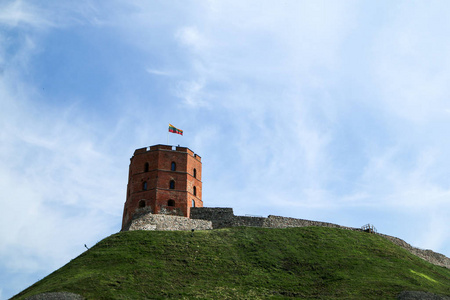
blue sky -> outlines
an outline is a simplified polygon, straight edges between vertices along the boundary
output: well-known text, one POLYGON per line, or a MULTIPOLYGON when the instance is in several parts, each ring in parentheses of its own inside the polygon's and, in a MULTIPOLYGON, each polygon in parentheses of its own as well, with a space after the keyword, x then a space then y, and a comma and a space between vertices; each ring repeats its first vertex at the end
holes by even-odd
POLYGON ((203 200, 205 206, 233 207, 236 214, 277 215, 324 221, 355 227, 372 222, 380 232, 398 237, 417 247, 434 250, 450 257, 450 235, 448 223, 450 212, 450 61, 450 8, 447 1, 124 1, 20 1, 1 0, 0 8, 0 299, 8 298, 60 267, 100 240, 119 231, 127 181, 129 159, 136 148, 166 143, 169 122, 184 131, 184 136, 170 135, 170 144, 187 146, 203 158, 203 200))

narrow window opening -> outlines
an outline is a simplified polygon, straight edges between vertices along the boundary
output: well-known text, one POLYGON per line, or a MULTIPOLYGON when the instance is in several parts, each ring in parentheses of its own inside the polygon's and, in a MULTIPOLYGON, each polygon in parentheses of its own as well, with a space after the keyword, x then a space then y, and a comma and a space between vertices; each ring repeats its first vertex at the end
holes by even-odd
POLYGON ((139 208, 143 208, 147 205, 146 204, 145 200, 140 200, 139 203, 139 208))
POLYGON ((195 168, 193 170, 193 177, 196 178, 197 176, 197 172, 195 168))
POLYGON ((171 189, 175 189, 175 182, 176 181, 172 180, 170 182, 169 188, 171 189))
POLYGON ((171 171, 176 171, 176 164, 177 163, 173 162, 171 164, 171 171))
POLYGON ((147 181, 143 182, 143 190, 147 190, 147 182, 145 182, 147 181))
POLYGON ((196 187, 194 185, 193 189, 193 193, 195 197, 197 195, 196 191, 196 187))
POLYGON ((174 207, 175 205, 175 201, 171 199, 169 200, 168 201, 168 206, 170 207, 174 207))
POLYGON ((195 207, 195 202, 196 201, 192 200, 192 207, 195 207))
POLYGON ((145 163, 144 170, 144 172, 148 172, 149 170, 149 163, 147 163, 149 162, 145 163))

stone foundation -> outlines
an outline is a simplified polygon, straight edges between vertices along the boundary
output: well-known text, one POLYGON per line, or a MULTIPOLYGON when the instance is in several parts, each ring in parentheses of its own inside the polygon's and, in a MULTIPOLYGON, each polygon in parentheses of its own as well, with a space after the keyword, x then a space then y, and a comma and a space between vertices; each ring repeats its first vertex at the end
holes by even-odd
POLYGON ((213 229, 212 222, 207 220, 198 220, 190 219, 185 217, 169 215, 163 215, 147 213, 146 214, 142 214, 132 220, 122 231, 145 230, 174 231, 184 230, 189 231, 193 229, 196 230, 208 230, 213 229))

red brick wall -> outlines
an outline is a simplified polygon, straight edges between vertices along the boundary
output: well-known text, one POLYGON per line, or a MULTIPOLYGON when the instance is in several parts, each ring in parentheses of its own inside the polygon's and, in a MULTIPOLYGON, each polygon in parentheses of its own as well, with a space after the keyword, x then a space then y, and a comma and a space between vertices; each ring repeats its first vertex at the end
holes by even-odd
POLYGON ((135 150, 134 154, 130 161, 129 176, 127 188, 127 194, 123 216, 122 229, 131 220, 134 213, 139 207, 139 202, 143 200, 146 207, 156 214, 162 213, 166 214, 168 213, 177 214, 189 217, 193 200, 196 207, 203 207, 202 195, 201 168, 202 170, 201 158, 189 149, 185 147, 176 147, 173 151, 172 146, 162 145, 155 145, 148 148, 143 148, 135 150), (170 182, 172 179, 175 183, 175 188, 170 190, 170 182), (172 172, 171 167, 173 161, 176 165, 176 170, 172 172), (175 200, 175 206, 169 206, 169 200, 175 200), (145 166, 148 162, 148 171, 145 173, 145 166), (147 182, 147 189, 144 191, 144 182, 147 182), (194 177, 194 168, 196 171, 196 177, 194 177), (196 190, 196 195, 194 195, 194 186, 196 190))

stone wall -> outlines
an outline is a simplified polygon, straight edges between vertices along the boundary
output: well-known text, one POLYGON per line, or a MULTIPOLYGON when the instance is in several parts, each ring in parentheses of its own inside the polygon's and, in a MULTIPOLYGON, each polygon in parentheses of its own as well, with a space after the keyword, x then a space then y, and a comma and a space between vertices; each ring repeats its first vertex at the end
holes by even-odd
POLYGON ((302 227, 312 226, 329 227, 334 228, 338 228, 350 230, 355 230, 359 231, 362 229, 357 228, 347 227, 331 223, 301 219, 269 215, 268 218, 265 219, 263 227, 274 228, 302 227))
POLYGON ((233 227, 235 220, 235 216, 232 208, 218 208, 202 207, 200 208, 196 207, 192 207, 190 212, 191 212, 190 219, 197 219, 208 220, 212 222, 212 227, 215 229, 233 227))
POLYGON ((431 250, 427 250, 421 249, 414 247, 402 240, 396 237, 391 236, 382 234, 378 234, 381 236, 389 240, 395 244, 405 249, 411 253, 433 264, 440 266, 445 267, 450 269, 450 259, 443 254, 437 253, 431 250))
POLYGON ((354 230, 361 230, 361 229, 342 226, 335 224, 323 222, 277 216, 269 215, 267 218, 263 217, 241 216, 235 216, 232 208, 219 208, 203 207, 199 208, 191 208, 191 219, 211 220, 214 229, 231 227, 244 226, 274 228, 302 227, 311 226, 315 226, 339 228, 354 230))
POLYGON ((139 215, 130 222, 122 231, 143 230, 151 230, 168 231, 187 230, 189 231, 193 229, 196 230, 208 230, 213 229, 212 222, 207 220, 195 220, 180 216, 153 214, 147 212, 147 213, 139 215))

